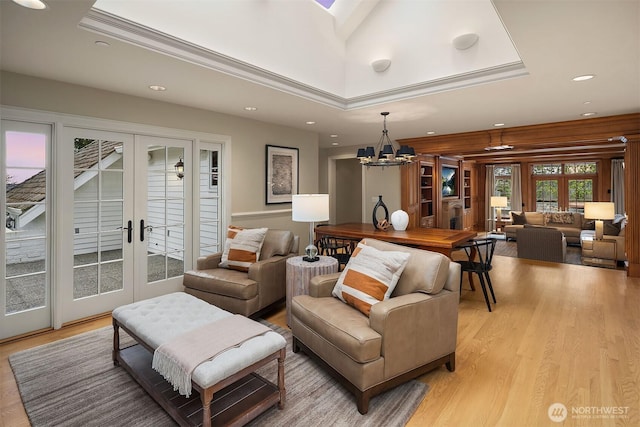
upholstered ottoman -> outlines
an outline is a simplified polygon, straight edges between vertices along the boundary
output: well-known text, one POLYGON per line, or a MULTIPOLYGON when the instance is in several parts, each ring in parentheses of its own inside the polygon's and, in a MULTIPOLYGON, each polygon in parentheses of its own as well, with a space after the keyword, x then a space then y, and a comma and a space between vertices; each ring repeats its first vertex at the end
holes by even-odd
MULTIPOLYGON (((191 373, 191 387, 194 392, 188 397, 183 396, 152 367, 153 353, 160 347, 193 332, 205 331, 204 340, 216 341, 228 331, 216 330, 216 322, 228 323, 232 314, 185 293, 177 292, 119 307, 113 311, 114 342, 113 355, 114 364, 123 366, 138 383, 181 425, 199 425, 208 426, 212 424, 243 425, 275 404, 281 409, 285 403, 284 364, 286 341, 281 335, 273 331, 252 337, 241 343, 219 353, 211 359, 199 364, 191 373), (278 366, 278 382, 277 386, 257 375, 254 370, 276 359, 278 366), (126 348, 120 348, 119 327, 140 343, 126 348), (233 405, 229 406, 229 397, 233 395, 233 405)), ((243 318, 244 322, 256 322, 243 318)), ((194 347, 201 343, 194 342, 194 347)))

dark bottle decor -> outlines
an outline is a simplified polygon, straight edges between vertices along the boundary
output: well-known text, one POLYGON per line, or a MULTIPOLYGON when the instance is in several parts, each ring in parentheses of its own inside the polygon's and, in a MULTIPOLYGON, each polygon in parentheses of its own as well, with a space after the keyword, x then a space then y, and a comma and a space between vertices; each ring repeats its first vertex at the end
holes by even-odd
POLYGON ((387 208, 385 204, 382 199, 382 195, 379 195, 379 199, 375 206, 373 210, 372 217, 373 224, 376 229, 386 230, 389 226, 389 213, 387 208), (377 212, 380 207, 384 210, 385 215, 384 219, 378 220, 377 216, 377 212))

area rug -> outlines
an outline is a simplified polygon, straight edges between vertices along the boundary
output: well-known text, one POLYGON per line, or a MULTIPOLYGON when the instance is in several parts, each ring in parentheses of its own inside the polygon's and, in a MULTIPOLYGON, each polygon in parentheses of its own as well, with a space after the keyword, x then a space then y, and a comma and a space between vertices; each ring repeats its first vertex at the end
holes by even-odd
MULTIPOLYGON (((111 358, 113 328, 107 327, 10 355, 9 359, 25 409, 33 426, 151 426, 156 427, 177 425, 121 367, 114 367, 111 358)), ((283 335, 288 342, 285 366, 286 405, 284 410, 270 409, 252 422, 251 426, 381 426, 404 426, 427 394, 428 386, 416 379, 373 398, 367 415, 359 415, 353 396, 305 355, 291 353, 291 331, 269 324, 272 328, 283 335)), ((275 384, 277 370, 275 362, 257 372, 275 384)), ((131 342, 130 337, 122 337, 123 347, 131 342)))

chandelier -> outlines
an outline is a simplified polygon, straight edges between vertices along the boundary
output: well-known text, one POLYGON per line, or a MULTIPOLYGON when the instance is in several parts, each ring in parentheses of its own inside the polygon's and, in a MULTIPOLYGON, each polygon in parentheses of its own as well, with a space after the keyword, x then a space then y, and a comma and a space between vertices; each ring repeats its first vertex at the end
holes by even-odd
POLYGON ((381 137, 378 143, 376 151, 372 145, 365 148, 359 148, 357 152, 357 156, 361 164, 367 166, 397 166, 411 163, 415 157, 415 150, 407 145, 404 145, 397 148, 397 143, 392 142, 389 137, 386 125, 386 119, 390 112, 382 112, 380 113, 384 118, 384 126, 381 137), (376 158, 376 152, 378 153, 376 158))

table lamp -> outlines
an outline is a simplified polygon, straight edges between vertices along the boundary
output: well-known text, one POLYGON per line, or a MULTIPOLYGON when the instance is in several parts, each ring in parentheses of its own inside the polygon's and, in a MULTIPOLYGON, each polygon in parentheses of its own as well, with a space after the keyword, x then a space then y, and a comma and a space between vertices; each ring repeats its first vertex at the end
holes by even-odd
POLYGON ((602 240, 603 236, 603 220, 613 220, 615 217, 615 206, 613 202, 585 202, 584 209, 584 215, 585 219, 595 219, 595 236, 596 240, 602 240))
POLYGON ((317 221, 325 221, 329 219, 329 194, 300 194, 292 196, 292 220, 298 222, 310 222, 309 237, 309 244, 305 249, 306 256, 302 260, 309 262, 319 261, 318 250, 314 244, 314 223, 317 221))
POLYGON ((496 209, 496 219, 500 221, 502 217, 501 208, 509 206, 508 205, 508 201, 507 197, 503 196, 491 196, 490 203, 491 207, 497 208, 496 209))

